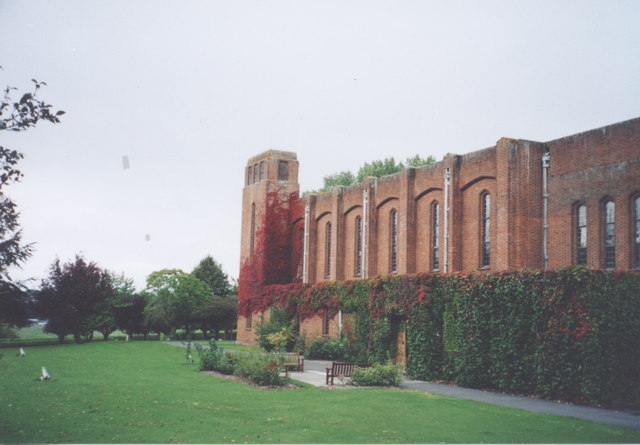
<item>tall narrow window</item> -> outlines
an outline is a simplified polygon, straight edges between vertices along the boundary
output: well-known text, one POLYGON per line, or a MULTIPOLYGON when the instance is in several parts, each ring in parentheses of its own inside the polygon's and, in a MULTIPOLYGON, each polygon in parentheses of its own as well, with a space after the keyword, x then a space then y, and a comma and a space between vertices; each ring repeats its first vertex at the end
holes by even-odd
POLYGON ((261 161, 259 165, 259 179, 261 182, 264 178, 265 168, 265 162, 263 161, 261 161))
POLYGON ((253 183, 254 183, 258 182, 258 175, 259 173, 258 168, 258 164, 255 164, 253 167, 253 183))
POLYGON ((390 251, 389 272, 392 273, 397 272, 397 244, 398 230, 397 223, 398 223, 397 216, 397 212, 394 208, 390 213, 390 222, 389 226, 390 230, 390 246, 389 253, 390 251))
POLYGON ((331 273, 331 235, 332 237, 331 228, 331 222, 327 222, 325 229, 325 277, 329 277, 331 273))
POLYGON ((361 216, 357 216, 355 222, 355 247, 354 276, 361 276, 362 262, 362 220, 361 216))
POLYGON ((604 231, 603 235, 604 245, 604 269, 615 269, 616 265, 615 248, 615 203, 611 200, 604 203, 604 231))
POLYGON ((300 248, 301 254, 299 258, 298 263, 296 270, 296 278, 301 279, 303 276, 303 272, 304 250, 304 226, 299 229, 298 241, 300 248))
POLYGON ((289 176, 289 165, 287 161, 279 161, 278 166, 278 180, 283 181, 287 181, 289 176))
POLYGON ((329 312, 328 310, 325 310, 323 314, 322 333, 323 336, 328 336, 329 334, 330 323, 329 312))
POLYGON ((635 199, 634 203, 635 227, 634 235, 635 241, 634 245, 635 249, 635 261, 634 263, 636 268, 640 269, 640 196, 635 199))
POLYGON ((490 203, 490 193, 486 193, 482 195, 481 203, 482 209, 481 216, 482 214, 481 227, 481 267, 490 267, 490 213, 491 208, 490 203))
POLYGON ((245 321, 245 328, 248 330, 252 329, 252 313, 250 312, 246 318, 245 321))
POLYGON ((252 257, 254 253, 255 247, 255 243, 256 225, 255 216, 256 211, 255 207, 255 203, 253 203, 251 209, 250 232, 250 257, 252 257))
POLYGON ((586 206, 581 204, 577 206, 576 211, 576 264, 578 265, 587 266, 587 221, 586 206))
POLYGON ((252 174, 252 168, 250 165, 247 170, 247 185, 249 185, 251 184, 252 174))
POLYGON ((439 210, 439 204, 435 201, 432 206, 432 225, 431 229, 432 243, 431 241, 432 249, 432 270, 436 271, 439 270, 439 264, 440 260, 439 251, 439 218, 440 217, 439 210))

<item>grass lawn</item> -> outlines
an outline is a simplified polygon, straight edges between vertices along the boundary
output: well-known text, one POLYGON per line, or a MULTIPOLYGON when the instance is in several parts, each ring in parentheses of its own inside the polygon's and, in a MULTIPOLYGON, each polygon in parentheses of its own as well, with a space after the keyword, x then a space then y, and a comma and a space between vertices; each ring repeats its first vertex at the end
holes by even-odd
POLYGON ((317 388, 266 390, 198 373, 197 366, 185 364, 183 349, 154 342, 96 342, 82 345, 73 344, 26 348, 27 357, 15 357, 17 350, 3 349, 0 361, 0 442, 77 443, 161 443, 176 442, 199 443, 351 443, 516 442, 553 443, 640 442, 640 430, 603 425, 575 419, 529 412, 413 391, 376 389, 329 390, 317 388), (42 382, 37 380, 43 364, 54 380, 42 382))

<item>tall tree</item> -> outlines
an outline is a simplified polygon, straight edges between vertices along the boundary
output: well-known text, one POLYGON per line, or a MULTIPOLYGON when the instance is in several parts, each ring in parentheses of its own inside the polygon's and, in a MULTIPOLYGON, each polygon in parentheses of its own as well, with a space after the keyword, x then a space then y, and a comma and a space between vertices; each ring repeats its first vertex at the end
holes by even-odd
POLYGON ((117 275, 112 272, 111 276, 114 295, 111 301, 112 309, 116 325, 119 329, 131 336, 135 334, 145 334, 145 339, 149 331, 148 327, 145 323, 144 311, 146 303, 144 297, 136 291, 133 279, 127 277, 123 274, 117 275))
POLYGON ((180 328, 184 328, 188 336, 195 325, 199 323, 199 315, 203 307, 211 301, 212 294, 208 284, 187 273, 177 269, 164 269, 150 274, 147 279, 147 285, 144 291, 144 295, 147 300, 147 305, 145 312, 150 324, 156 332, 173 333, 180 328))
POLYGON ((29 314, 28 307, 29 303, 27 293, 15 284, 4 281, 0 281, 0 326, 4 325, 8 327, 21 327, 29 325, 29 314))
MULTIPOLYGON (((17 167, 18 162, 23 158, 23 153, 0 146, 0 280, 9 280, 8 271, 9 267, 21 265, 30 255, 32 251, 32 246, 22 244, 22 231, 18 222, 19 214, 16 204, 4 194, 4 190, 7 186, 20 180, 23 175, 17 167)), ((35 85, 33 92, 23 94, 19 99, 12 97, 18 90, 12 87, 5 87, 4 96, 0 103, 0 131, 21 132, 33 127, 42 120, 54 123, 59 123, 59 118, 65 111, 51 112, 51 106, 38 98, 37 94, 39 90, 45 83, 32 79, 35 85)))
MULTIPOLYGON (((22 244, 22 230, 19 224, 19 214, 16 204, 6 195, 4 191, 8 185, 20 181, 23 175, 17 167, 18 162, 23 158, 23 154, 15 150, 0 146, 0 310, 4 316, 0 315, 0 324, 19 326, 24 324, 23 314, 27 312, 27 300, 24 293, 11 279, 8 272, 11 266, 20 266, 32 254, 32 244, 22 244)), ((51 106, 37 97, 37 92, 45 83, 32 80, 35 84, 33 92, 24 94, 19 99, 12 97, 18 89, 7 86, 4 90, 4 95, 0 103, 0 131, 21 132, 33 127, 41 120, 58 123, 59 117, 65 111, 51 112, 51 106)))
POLYGON ((221 265, 217 262, 209 255, 202 259, 198 265, 194 269, 191 274, 195 277, 209 285, 213 294, 218 296, 225 297, 230 293, 231 287, 228 277, 223 271, 221 265))
POLYGON ((113 294, 110 275, 107 271, 100 268, 93 262, 88 262, 82 257, 77 255, 74 261, 61 265, 59 260, 54 261, 50 269, 49 277, 42 281, 41 289, 37 294, 38 312, 42 318, 49 319, 44 330, 58 335, 59 339, 63 340, 65 335, 72 334, 76 342, 80 342, 82 337, 91 337, 94 330, 99 328, 99 317, 100 311, 113 294))

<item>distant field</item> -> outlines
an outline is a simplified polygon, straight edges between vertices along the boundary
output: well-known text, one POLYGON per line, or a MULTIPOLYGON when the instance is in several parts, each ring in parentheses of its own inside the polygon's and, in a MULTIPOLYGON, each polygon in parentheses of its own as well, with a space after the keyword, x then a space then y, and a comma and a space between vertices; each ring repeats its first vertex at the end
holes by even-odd
MULTIPOLYGON (((24 328, 16 329, 17 338, 0 338, 0 347, 6 347, 11 345, 52 344, 58 343, 58 339, 57 335, 43 332, 44 325, 33 325, 24 328)), ((223 340, 219 340, 219 345, 229 349, 234 349, 238 350, 251 351, 258 350, 258 348, 249 346, 240 345, 236 345, 235 341, 223 340)), ((124 340, 126 334, 121 331, 117 330, 109 335, 109 340, 124 340)), ((99 331, 94 331, 94 341, 101 341, 104 337, 99 331)), ((149 340, 157 340, 158 336, 155 334, 149 334, 149 340)), ((73 342, 73 336, 65 336, 65 342, 73 342)), ((200 340, 193 343, 208 344, 206 340, 200 340)), ((142 335, 136 335, 135 340, 142 340, 142 335)))
POLYGON ((267 390, 199 373, 196 365, 185 364, 185 350, 156 342, 123 342, 119 341, 26 348, 27 357, 16 357, 17 349, 1 349, 0 371, 0 442, 35 443, 244 443, 469 443, 589 443, 640 442, 640 431, 568 418, 524 411, 413 391, 386 389, 357 389, 331 390, 314 388, 267 390), (44 382, 37 380, 44 364, 54 380, 44 382))

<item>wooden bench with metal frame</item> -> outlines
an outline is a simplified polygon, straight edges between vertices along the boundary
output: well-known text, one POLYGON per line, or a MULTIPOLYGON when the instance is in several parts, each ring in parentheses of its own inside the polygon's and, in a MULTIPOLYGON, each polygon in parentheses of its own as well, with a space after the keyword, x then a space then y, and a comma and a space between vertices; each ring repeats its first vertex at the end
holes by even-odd
POLYGON ((336 362, 332 362, 331 368, 326 368, 326 384, 329 385, 329 384, 334 385, 334 377, 350 377, 352 373, 355 368, 364 368, 371 367, 371 363, 356 363, 336 362))

